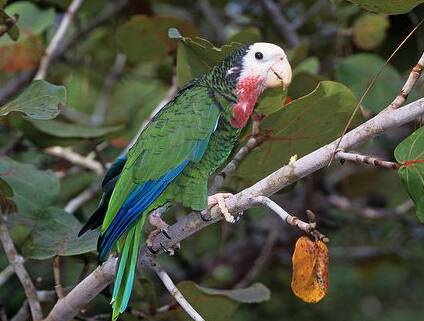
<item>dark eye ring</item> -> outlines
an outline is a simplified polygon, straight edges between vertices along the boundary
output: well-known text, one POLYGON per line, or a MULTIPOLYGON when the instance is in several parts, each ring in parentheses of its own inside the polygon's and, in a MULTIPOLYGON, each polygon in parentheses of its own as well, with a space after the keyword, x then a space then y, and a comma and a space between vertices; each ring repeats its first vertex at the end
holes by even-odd
POLYGON ((263 59, 263 54, 260 52, 256 52, 255 54, 255 58, 259 60, 263 59))

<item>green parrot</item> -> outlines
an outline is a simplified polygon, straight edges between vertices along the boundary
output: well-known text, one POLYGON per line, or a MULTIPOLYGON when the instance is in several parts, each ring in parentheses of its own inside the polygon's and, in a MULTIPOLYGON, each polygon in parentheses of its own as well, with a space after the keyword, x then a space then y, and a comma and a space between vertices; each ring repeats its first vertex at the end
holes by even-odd
MULTIPOLYGON (((113 321, 126 309, 131 295, 143 226, 150 212, 167 204, 179 203, 186 207, 199 212, 223 199, 222 193, 208 198, 208 179, 227 159, 238 141, 240 133, 252 114, 258 98, 266 88, 282 86, 286 88, 291 82, 292 72, 286 54, 279 46, 268 43, 255 43, 237 48, 219 64, 203 75, 193 80, 179 90, 175 97, 157 113, 143 131, 127 154, 118 158, 108 171, 102 183, 103 195, 98 208, 79 233, 102 226, 98 243, 98 259, 100 264, 106 260, 110 251, 115 247, 120 257, 111 303, 113 308, 113 321)), ((234 222, 232 215, 226 215, 227 221, 234 222)))

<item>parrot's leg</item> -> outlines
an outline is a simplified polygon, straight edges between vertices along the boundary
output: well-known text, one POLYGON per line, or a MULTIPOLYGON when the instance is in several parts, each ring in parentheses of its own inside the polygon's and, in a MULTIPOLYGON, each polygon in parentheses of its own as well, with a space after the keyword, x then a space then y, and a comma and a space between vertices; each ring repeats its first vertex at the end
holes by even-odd
MULTIPOLYGON (((149 216, 149 223, 157 228, 151 232, 148 237, 146 241, 147 248, 154 254, 157 254, 158 252, 153 250, 152 245, 153 247, 153 240, 157 235, 161 233, 170 240, 171 238, 167 232, 169 225, 161 217, 162 211, 160 209, 152 212, 149 216)), ((181 244, 177 243, 174 248, 167 249, 160 243, 162 249, 166 254, 170 255, 174 255, 176 250, 180 249, 180 245, 181 244)))
POLYGON ((235 223, 236 221, 235 217, 229 212, 226 206, 225 202, 225 198, 228 198, 234 195, 230 193, 218 193, 208 197, 208 210, 209 210, 216 205, 219 207, 226 221, 230 223, 235 223))

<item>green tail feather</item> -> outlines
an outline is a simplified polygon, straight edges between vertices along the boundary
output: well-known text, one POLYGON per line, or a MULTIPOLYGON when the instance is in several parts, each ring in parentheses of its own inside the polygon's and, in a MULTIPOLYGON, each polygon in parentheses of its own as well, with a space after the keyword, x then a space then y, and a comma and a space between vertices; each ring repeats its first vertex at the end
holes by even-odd
POLYGON ((127 307, 131 294, 134 281, 138 254, 141 236, 141 232, 144 221, 143 219, 135 224, 126 234, 121 240, 125 238, 125 241, 119 241, 122 250, 121 252, 119 265, 115 280, 114 288, 111 302, 113 309, 113 313, 112 320, 115 321, 119 316, 127 307))

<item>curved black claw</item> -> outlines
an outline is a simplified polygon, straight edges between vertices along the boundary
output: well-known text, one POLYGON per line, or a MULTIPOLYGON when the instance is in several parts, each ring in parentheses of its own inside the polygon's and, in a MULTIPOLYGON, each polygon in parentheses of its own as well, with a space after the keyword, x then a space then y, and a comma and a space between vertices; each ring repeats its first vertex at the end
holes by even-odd
POLYGON ((152 247, 148 246, 147 245, 147 249, 154 255, 158 254, 159 252, 159 250, 155 251, 152 247))
POLYGON ((169 235, 167 231, 168 230, 163 230, 165 229, 161 230, 163 235, 170 240, 172 239, 169 235))
POLYGON ((168 254, 166 255, 171 255, 171 251, 170 251, 166 248, 164 247, 162 243, 160 243, 160 245, 164 253, 168 254))
POLYGON ((209 218, 205 216, 204 217, 203 211, 199 213, 201 218, 204 222, 208 222, 212 220, 213 219, 209 217, 209 218))

